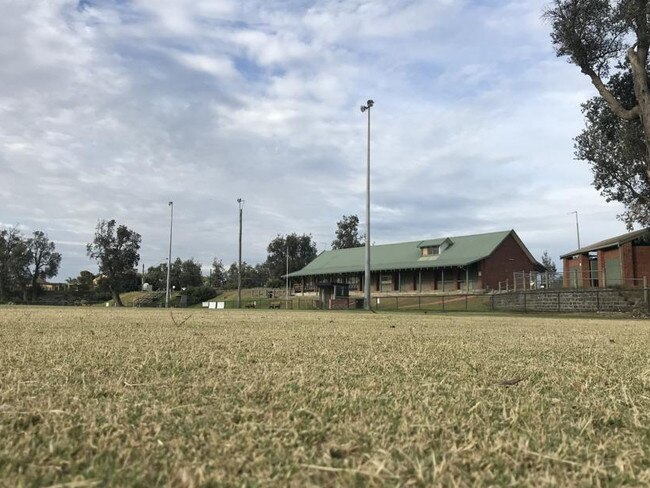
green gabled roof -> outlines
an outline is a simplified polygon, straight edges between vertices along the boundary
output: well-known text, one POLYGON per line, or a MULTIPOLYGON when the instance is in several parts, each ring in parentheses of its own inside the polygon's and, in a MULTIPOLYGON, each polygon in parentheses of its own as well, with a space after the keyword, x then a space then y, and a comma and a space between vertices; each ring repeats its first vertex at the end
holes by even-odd
MULTIPOLYGON (((489 256, 506 237, 512 233, 533 262, 537 263, 513 231, 505 231, 482 234, 390 244, 371 246, 371 271, 410 269, 435 268, 470 265, 489 256), (438 256, 421 257, 421 247, 423 243, 430 245, 438 245, 448 239, 452 243, 438 256)), ((301 270, 288 274, 293 277, 364 272, 365 247, 358 247, 349 249, 325 251, 301 270)))

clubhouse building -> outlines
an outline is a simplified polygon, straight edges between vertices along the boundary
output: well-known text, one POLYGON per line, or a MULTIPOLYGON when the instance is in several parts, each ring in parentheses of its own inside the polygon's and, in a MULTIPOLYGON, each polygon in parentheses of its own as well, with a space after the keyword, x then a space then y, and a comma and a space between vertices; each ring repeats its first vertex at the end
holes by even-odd
MULTIPOLYGON (((371 246, 371 289, 376 292, 395 293, 427 293, 460 291, 495 290, 508 279, 512 283, 514 272, 541 272, 545 269, 530 253, 514 230, 464 236, 446 237, 417 241, 371 246)), ((347 283, 351 292, 363 291, 365 247, 325 251, 301 270, 288 274, 296 290, 315 290, 320 283, 347 283)))
POLYGON ((650 282, 650 228, 646 228, 607 239, 562 255, 564 275, 564 286, 572 288, 613 287, 641 287, 650 282))

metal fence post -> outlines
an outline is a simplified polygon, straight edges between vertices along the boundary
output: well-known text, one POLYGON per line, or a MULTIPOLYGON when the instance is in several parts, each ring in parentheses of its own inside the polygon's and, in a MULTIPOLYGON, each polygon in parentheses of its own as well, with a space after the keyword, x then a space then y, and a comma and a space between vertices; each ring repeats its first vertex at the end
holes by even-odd
POLYGON ((397 295, 396 300, 396 309, 399 310, 399 298, 397 295))
POLYGON ((525 291, 523 292, 524 304, 524 312, 527 312, 527 295, 525 291))
POLYGON ((557 311, 559 312, 561 309, 560 302, 561 292, 558 292, 557 295, 557 311))
POLYGON ((597 310, 597 312, 600 312, 600 303, 599 290, 597 289, 595 290, 596 294, 597 310))
POLYGON ((465 298, 465 311, 468 311, 468 296, 466 293, 465 298))
POLYGON ((491 296, 491 308, 493 312, 495 309, 495 296, 493 293, 491 296))
POLYGON ((421 295, 418 295, 418 310, 421 310, 421 295))
POLYGON ((445 309, 445 295, 442 295, 442 310, 444 313, 445 309))
POLYGON ((644 298, 648 311, 650 312, 650 291, 648 288, 648 282, 647 275, 643 277, 644 298))

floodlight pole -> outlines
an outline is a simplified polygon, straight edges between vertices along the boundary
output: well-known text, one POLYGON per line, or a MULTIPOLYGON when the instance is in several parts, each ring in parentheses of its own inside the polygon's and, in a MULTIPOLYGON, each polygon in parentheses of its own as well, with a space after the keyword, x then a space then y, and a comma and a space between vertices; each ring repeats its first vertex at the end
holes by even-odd
POLYGON ((578 245, 578 249, 582 248, 581 247, 580 240, 579 223, 578 216, 578 211, 572 211, 574 212, 569 212, 569 214, 575 214, 576 225, 577 241, 578 245))
POLYGON ((167 266, 166 292, 165 307, 169 309, 170 295, 170 271, 171 267, 172 245, 173 223, 173 201, 171 201, 167 204, 170 208, 170 227, 169 246, 169 250, 167 266))
POLYGON ((371 286, 370 257, 370 109, 374 104, 374 100, 368 100, 366 105, 361 105, 361 112, 367 112, 367 157, 366 192, 366 219, 365 264, 364 295, 364 310, 371 310, 371 286))
POLYGON ((239 242, 238 249, 239 247, 238 258, 238 287, 237 304, 237 308, 241 308, 241 277, 242 255, 242 221, 244 200, 238 197, 237 201, 239 205, 239 242))
POLYGON ((286 303, 284 307, 288 309, 289 292, 289 275, 288 277, 289 271, 289 249, 288 238, 286 241, 286 265, 285 286, 285 297, 286 303))

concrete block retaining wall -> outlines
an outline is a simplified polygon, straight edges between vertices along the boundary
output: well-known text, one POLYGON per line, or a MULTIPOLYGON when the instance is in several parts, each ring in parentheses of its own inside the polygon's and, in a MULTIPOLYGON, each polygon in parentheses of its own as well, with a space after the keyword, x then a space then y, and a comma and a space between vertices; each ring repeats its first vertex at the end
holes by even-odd
POLYGON ((516 292, 492 295, 493 309, 499 310, 553 312, 596 312, 600 311, 615 312, 623 312, 632 311, 634 307, 643 302, 643 290, 632 290, 592 289, 594 290, 538 291, 516 292))

